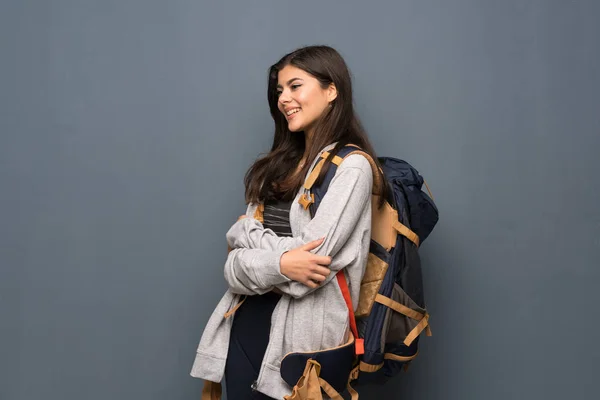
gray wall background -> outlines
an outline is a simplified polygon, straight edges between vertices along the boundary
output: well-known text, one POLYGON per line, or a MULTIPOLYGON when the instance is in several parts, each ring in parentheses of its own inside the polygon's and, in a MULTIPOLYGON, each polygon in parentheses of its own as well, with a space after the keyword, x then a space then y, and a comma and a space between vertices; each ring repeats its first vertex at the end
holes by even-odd
POLYGON ((305 1, 301 2, 88 0, 6 1, 0 8, 0 400, 67 399, 199 399, 202 382, 188 375, 204 325, 225 288, 221 270, 226 255, 225 232, 244 208, 242 177, 250 163, 270 146, 272 127, 265 96, 267 67, 285 53, 304 44, 328 43, 343 53, 354 75, 357 110, 380 154, 401 157, 415 165, 428 180, 441 212, 440 224, 422 248, 426 288, 434 336, 423 340, 421 355, 407 375, 386 387, 362 391, 363 399, 563 399, 595 396, 600 359, 599 338, 600 192, 600 134, 599 3, 594 1, 305 1))

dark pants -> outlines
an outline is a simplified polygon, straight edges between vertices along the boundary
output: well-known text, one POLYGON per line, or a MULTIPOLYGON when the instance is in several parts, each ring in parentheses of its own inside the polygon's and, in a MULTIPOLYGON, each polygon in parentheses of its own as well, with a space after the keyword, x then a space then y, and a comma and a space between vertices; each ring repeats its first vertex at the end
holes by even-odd
POLYGON ((272 313, 281 295, 270 292, 264 295, 249 296, 241 307, 235 312, 233 321, 225 370, 225 382, 227 398, 231 400, 271 400, 271 398, 252 389, 253 383, 257 380, 262 362, 269 340, 272 313))

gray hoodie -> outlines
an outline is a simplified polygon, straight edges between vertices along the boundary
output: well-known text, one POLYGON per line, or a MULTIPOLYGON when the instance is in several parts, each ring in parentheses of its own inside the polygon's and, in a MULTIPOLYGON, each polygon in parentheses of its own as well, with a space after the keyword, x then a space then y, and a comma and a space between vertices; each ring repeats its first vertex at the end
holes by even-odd
MULTIPOLYGON (((263 294, 277 287, 283 294, 272 314, 269 344, 266 350, 255 389, 271 397, 280 398, 291 393, 292 388, 283 381, 280 375, 280 363, 285 354, 292 352, 314 351, 339 346, 347 340, 349 331, 348 310, 335 277, 337 271, 344 269, 350 290, 353 306, 357 307, 361 281, 365 270, 369 249, 371 229, 371 196, 373 181, 371 165, 365 157, 357 154, 348 156, 337 170, 314 218, 297 202, 306 189, 300 188, 290 210, 291 237, 278 237, 254 218, 245 218, 235 223, 226 235, 229 246, 233 249, 227 256, 224 275, 229 287, 208 321, 198 347, 191 376, 219 383, 223 378, 233 317, 224 316, 239 303, 241 295, 263 294), (323 284, 313 290, 280 274, 280 258, 284 252, 324 237, 324 241, 313 253, 332 257, 331 273, 323 284)), ((254 215, 257 205, 249 204, 246 215, 250 217, 254 215)), ((333 144, 324 148, 322 152, 333 148, 333 144)), ((311 165, 318 161, 318 156, 311 165)))

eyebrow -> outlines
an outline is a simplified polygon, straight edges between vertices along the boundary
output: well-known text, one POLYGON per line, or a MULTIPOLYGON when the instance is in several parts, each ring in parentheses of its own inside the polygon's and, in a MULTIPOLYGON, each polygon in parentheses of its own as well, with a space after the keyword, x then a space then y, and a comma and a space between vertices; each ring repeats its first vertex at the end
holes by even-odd
MULTIPOLYGON (((291 78, 293 79, 288 80, 286 84, 289 85, 294 81, 297 80, 302 80, 301 78, 295 77, 296 78, 291 78)), ((277 88, 281 88, 283 87, 279 84, 278 83, 277 88)))

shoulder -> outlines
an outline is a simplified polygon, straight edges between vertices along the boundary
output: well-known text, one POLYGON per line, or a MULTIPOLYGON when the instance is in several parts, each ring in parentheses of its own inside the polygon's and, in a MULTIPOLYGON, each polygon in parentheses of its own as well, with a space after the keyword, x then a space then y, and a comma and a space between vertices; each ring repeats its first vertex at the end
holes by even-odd
MULTIPOLYGON (((359 175, 368 181, 372 181, 373 175, 373 168, 369 159, 359 152, 346 156, 338 167, 335 174, 336 176, 343 175, 359 175)), ((313 163, 313 166, 318 161, 325 151, 331 151, 334 147, 336 143, 332 143, 321 150, 320 154, 313 163)))
MULTIPOLYGON (((349 155, 344 158, 342 163, 339 165, 338 170, 342 170, 350 168, 360 169, 361 171, 372 173, 372 167, 370 162, 365 155, 361 154, 363 150, 355 149, 351 149, 352 154, 349 155), (361 153, 356 153, 353 151, 360 151, 361 153)), ((325 147, 320 151, 316 161, 322 156, 324 152, 333 150, 337 142, 335 142, 325 147)))
POLYGON ((371 174, 372 172, 372 168, 370 163, 368 159, 364 155, 355 153, 345 157, 343 161, 340 166, 340 169, 353 168, 362 170, 363 172, 371 174))
POLYGON ((370 161, 363 154, 352 154, 344 158, 344 159, 337 169, 336 174, 335 174, 340 181, 349 181, 345 183, 356 185, 357 184, 366 188, 370 191, 373 184, 373 170, 370 161))

